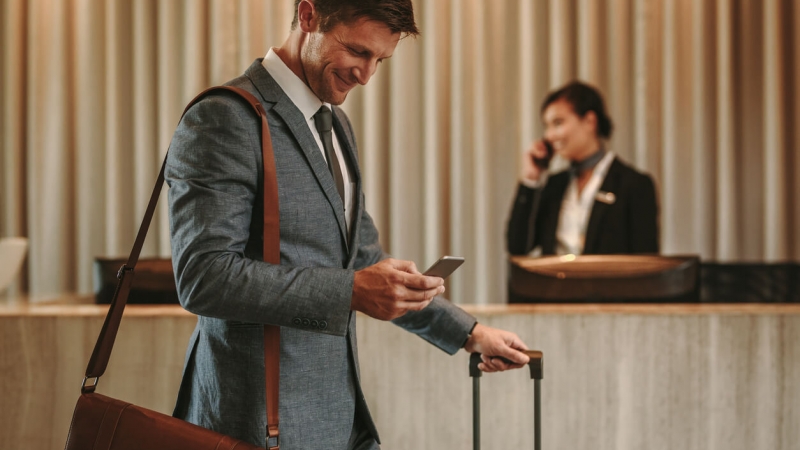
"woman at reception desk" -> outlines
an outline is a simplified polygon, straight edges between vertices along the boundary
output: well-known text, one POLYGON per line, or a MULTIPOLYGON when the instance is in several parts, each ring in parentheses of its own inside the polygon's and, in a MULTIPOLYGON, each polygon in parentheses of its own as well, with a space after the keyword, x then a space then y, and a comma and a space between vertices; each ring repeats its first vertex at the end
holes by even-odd
POLYGON ((601 95, 595 88, 581 82, 572 82, 548 94, 540 108, 545 128, 544 139, 535 141, 523 156, 523 173, 507 227, 507 250, 512 255, 525 255, 540 247, 541 255, 647 253, 658 253, 658 210, 654 184, 650 176, 639 172, 624 163, 612 152, 606 149, 605 141, 611 137, 613 126, 601 95), (554 174, 548 174, 549 162, 554 153, 569 161, 570 169, 554 174))

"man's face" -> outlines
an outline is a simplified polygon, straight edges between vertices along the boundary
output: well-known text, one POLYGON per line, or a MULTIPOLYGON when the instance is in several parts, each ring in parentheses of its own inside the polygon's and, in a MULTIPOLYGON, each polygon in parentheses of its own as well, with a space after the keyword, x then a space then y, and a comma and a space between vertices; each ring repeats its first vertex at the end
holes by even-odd
POLYGON ((374 73, 382 60, 391 57, 400 39, 400 33, 394 33, 383 23, 364 18, 360 18, 349 24, 341 23, 324 33, 317 31, 308 33, 301 52, 301 63, 306 82, 320 100, 336 105, 342 104, 350 90, 358 84, 365 85, 374 73))

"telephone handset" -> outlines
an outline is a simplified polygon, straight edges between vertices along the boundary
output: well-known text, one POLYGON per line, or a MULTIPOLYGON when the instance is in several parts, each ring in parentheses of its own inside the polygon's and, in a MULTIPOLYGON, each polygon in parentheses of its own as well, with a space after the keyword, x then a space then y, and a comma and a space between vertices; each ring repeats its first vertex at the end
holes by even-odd
POLYGON ((551 143, 545 139, 540 140, 544 145, 546 149, 546 156, 542 158, 532 157, 533 161, 536 166, 543 170, 548 168, 551 160, 554 154, 554 149, 551 143))

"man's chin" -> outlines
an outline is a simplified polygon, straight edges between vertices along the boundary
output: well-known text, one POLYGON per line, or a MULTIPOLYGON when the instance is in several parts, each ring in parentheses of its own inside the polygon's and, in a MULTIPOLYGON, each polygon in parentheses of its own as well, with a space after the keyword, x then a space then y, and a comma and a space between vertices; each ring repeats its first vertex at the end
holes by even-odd
POLYGON ((348 91, 344 92, 334 92, 327 96, 330 98, 322 100, 333 105, 340 105, 346 100, 347 94, 350 92, 348 91))

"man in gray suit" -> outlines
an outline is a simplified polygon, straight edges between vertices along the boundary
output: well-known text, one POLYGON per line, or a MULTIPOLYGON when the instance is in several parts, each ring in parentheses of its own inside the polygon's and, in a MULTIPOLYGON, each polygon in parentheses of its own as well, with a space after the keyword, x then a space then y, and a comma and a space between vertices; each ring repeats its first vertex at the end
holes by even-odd
POLYGON ((280 385, 281 448, 288 449, 378 449, 379 438, 360 387, 355 314, 356 310, 381 320, 390 320, 453 355, 461 348, 485 355, 480 369, 490 372, 522 367, 529 360, 521 351, 527 347, 515 334, 477 324, 474 318, 441 297, 444 280, 419 274, 413 262, 390 259, 380 248, 377 231, 364 205, 356 146, 350 122, 339 106, 353 86, 366 84, 381 61, 391 56, 402 35, 417 35, 411 0, 295 0, 295 19, 288 39, 228 84, 253 92, 267 112, 275 155, 280 207, 280 265, 265 264, 262 257, 263 178, 259 120, 250 107, 235 95, 217 94, 207 97, 187 111, 173 137, 167 167, 173 259, 181 304, 199 317, 187 351, 185 367, 174 416, 264 447, 265 435, 263 323, 281 326, 280 385), (492 356, 506 357, 510 364, 492 356))

